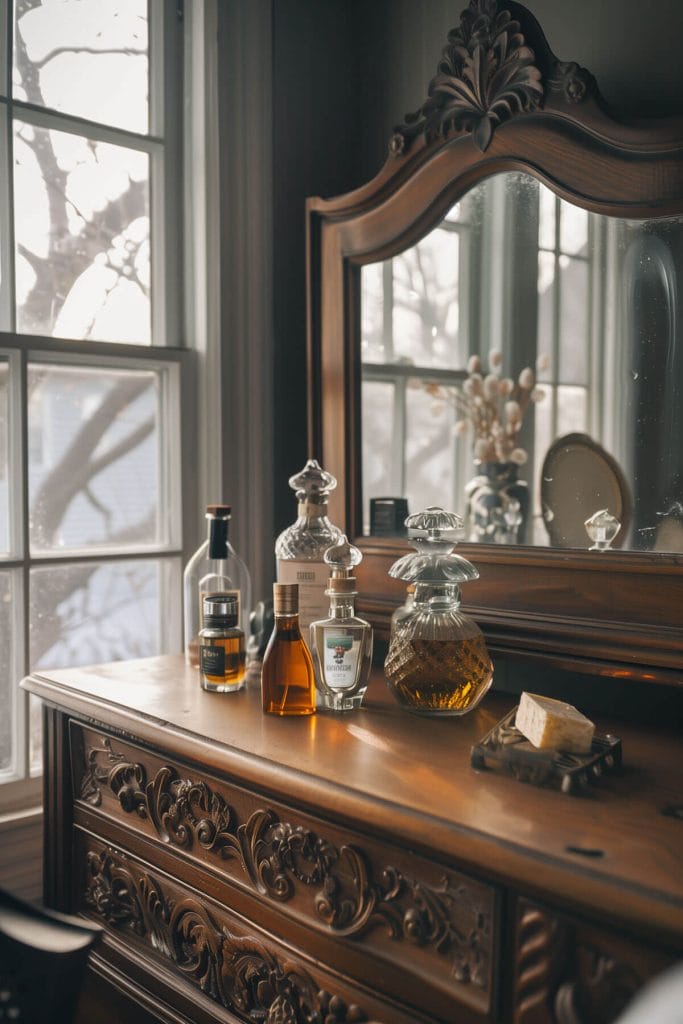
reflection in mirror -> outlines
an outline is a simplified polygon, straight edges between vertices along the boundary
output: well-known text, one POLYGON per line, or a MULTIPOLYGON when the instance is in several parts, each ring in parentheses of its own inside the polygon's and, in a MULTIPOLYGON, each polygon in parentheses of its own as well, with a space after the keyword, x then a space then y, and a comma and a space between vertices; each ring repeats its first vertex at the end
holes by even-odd
POLYGON ((584 520, 604 508, 623 523, 612 548, 683 551, 683 359, 679 323, 683 309, 675 268, 683 266, 683 218, 628 220, 594 214, 564 201, 528 174, 511 172, 487 178, 465 195, 424 239, 391 259, 362 267, 361 330, 364 529, 369 532, 369 500, 389 496, 407 498, 409 512, 435 503, 466 515, 467 540, 590 548, 584 520), (590 481, 583 474, 581 458, 555 459, 562 481, 542 478, 548 451, 562 452, 563 437, 583 435, 592 454, 590 481))

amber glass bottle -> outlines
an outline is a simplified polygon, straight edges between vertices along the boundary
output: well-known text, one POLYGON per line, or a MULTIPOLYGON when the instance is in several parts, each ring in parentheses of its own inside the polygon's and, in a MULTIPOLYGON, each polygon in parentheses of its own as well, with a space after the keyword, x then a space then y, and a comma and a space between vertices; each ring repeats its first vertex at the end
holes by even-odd
POLYGON ((245 651, 244 634, 237 624, 238 618, 238 600, 235 594, 218 593, 207 596, 203 601, 203 616, 204 626, 198 633, 200 681, 203 689, 215 692, 232 692, 243 689, 245 683, 245 651))
POLYGON ((310 715, 315 713, 315 676, 311 656, 301 634, 298 612, 298 584, 275 584, 273 589, 274 601, 274 629, 264 656, 261 678, 262 682, 262 706, 265 713, 286 716, 310 715))

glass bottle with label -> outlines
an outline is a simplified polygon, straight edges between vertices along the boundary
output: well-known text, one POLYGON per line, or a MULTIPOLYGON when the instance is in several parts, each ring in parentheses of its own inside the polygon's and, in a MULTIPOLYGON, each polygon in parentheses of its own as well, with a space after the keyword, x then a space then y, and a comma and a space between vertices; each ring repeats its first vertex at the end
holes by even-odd
POLYGON ((390 568, 389 575, 414 585, 412 605, 407 604, 392 623, 389 647, 384 667, 388 687, 402 707, 427 715, 461 715, 477 706, 492 683, 493 668, 482 632, 474 620, 460 610, 460 583, 478 578, 479 573, 470 562, 452 551, 463 525, 461 517, 437 507, 431 507, 407 518, 408 535, 416 551, 399 559, 390 568))
POLYGON ((328 547, 336 543, 341 535, 340 530, 330 522, 327 516, 327 503, 329 494, 336 486, 336 479, 330 474, 322 470, 317 461, 309 460, 302 471, 290 478, 289 485, 295 490, 298 504, 298 516, 296 521, 281 533, 276 542, 277 582, 298 584, 300 624, 305 636, 312 622, 323 618, 327 614, 328 604, 325 594, 328 577, 328 569, 324 562, 324 554, 328 547))
POLYGON ((274 628, 264 656, 261 674, 262 696, 262 709, 266 713, 284 716, 302 716, 315 714, 315 674, 310 654, 301 634, 298 612, 298 584, 283 584, 275 583, 273 588, 274 628))
POLYGON ((340 541, 325 552, 324 561, 331 570, 326 594, 330 600, 329 618, 315 622, 310 626, 311 642, 318 693, 318 706, 332 711, 349 711, 359 707, 367 689, 372 657, 373 636, 371 624, 355 616, 354 603, 356 580, 352 574, 354 568, 362 559, 362 553, 342 535, 340 541))
POLYGON ((203 598, 203 626, 198 635, 200 679, 202 687, 206 690, 216 692, 234 692, 242 689, 245 684, 245 640, 243 630, 237 625, 238 601, 234 593, 216 593, 203 598))
POLYGON ((246 565, 236 553, 228 538, 231 506, 217 505, 207 505, 208 536, 189 561, 184 571, 184 646, 186 661, 193 666, 199 666, 199 649, 198 634, 203 625, 203 598, 210 594, 231 593, 237 598, 238 623, 244 634, 247 635, 251 602, 251 581, 246 565))

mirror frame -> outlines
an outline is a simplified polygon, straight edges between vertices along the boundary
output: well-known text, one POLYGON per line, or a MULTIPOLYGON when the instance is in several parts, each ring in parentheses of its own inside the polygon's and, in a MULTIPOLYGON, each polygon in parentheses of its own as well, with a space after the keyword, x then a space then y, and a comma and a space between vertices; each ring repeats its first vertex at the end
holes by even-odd
MULTIPOLYGON (((308 356, 308 452, 339 478, 329 513, 363 551, 365 561, 358 567, 359 613, 371 621, 380 638, 387 639, 391 613, 404 599, 403 585, 387 576, 390 564, 408 549, 405 539, 362 536, 360 310, 361 267, 397 254, 423 237, 470 187, 494 173, 513 170, 528 172, 565 200, 596 213, 638 218, 683 215, 683 117, 630 125, 614 121, 607 113, 592 75, 574 62, 560 62, 551 51, 535 18, 522 5, 505 0, 471 0, 445 50, 426 102, 394 131, 385 165, 374 179, 354 192, 327 200, 316 197, 307 200, 308 356), (507 66, 505 93, 494 94, 482 74, 478 96, 469 85, 487 60, 507 66), (461 55, 466 49, 471 59, 463 75, 461 55)), ((465 607, 481 625, 493 654, 538 659, 552 666, 602 675, 683 685, 683 553, 613 551, 609 553, 464 543, 457 549, 478 565, 482 577, 463 591, 465 607)))

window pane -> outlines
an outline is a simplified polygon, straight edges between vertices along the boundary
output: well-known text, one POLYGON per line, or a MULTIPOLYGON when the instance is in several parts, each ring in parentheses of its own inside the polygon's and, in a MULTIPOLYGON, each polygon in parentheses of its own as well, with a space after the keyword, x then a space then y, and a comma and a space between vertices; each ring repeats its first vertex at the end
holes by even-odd
POLYGON ((10 277, 11 253, 11 243, 9 229, 9 201, 8 188, 10 177, 9 146, 7 144, 7 111, 4 103, 0 102, 0 330, 10 331, 11 325, 11 308, 13 304, 10 277))
POLYGON ((556 198, 554 194, 543 185, 539 185, 539 247, 550 250, 554 250, 556 241, 556 198))
POLYGON ((555 254, 551 252, 539 252, 538 259, 538 280, 537 349, 540 367, 538 372, 539 380, 551 380, 558 369, 553 365, 555 346, 555 312, 556 290, 555 267, 556 261, 555 254))
POLYGON ((0 96, 7 96, 7 26, 8 0, 0 0, 0 96))
POLYGON ((563 383, 587 385, 589 370, 588 360, 590 325, 589 265, 585 261, 563 256, 559 256, 560 280, 560 322, 559 351, 560 355, 559 380, 563 383))
POLYGON ((440 505, 462 513, 464 509, 464 495, 454 495, 454 440, 453 431, 455 412, 453 405, 448 401, 435 400, 424 386, 407 390, 406 494, 410 513, 434 505, 440 505))
POLYGON ((8 417, 8 398, 9 376, 7 361, 0 359, 0 556, 9 554, 9 510, 8 449, 9 428, 8 417))
POLYGON ((375 497, 400 496, 392 469, 393 453, 395 436, 394 421, 394 404, 395 386, 392 382, 369 381, 365 380, 362 385, 363 488, 363 503, 365 519, 364 530, 369 532, 370 522, 369 501, 375 497))
POLYGON ((467 356, 459 346, 459 283, 460 237, 458 231, 439 229, 433 231, 418 244, 394 259, 394 308, 393 312, 394 352, 397 359, 423 366, 449 368, 462 366, 467 356))
POLYGON ((385 338, 385 302, 391 302, 390 295, 385 298, 384 287, 385 263, 376 263, 363 266, 361 273, 361 357, 364 362, 383 363, 391 360, 391 351, 387 351, 387 344, 391 347, 391 337, 385 338))
POLYGON ((84 563, 36 568, 30 573, 30 653, 32 670, 44 667, 68 667, 162 654, 161 613, 160 601, 167 591, 169 566, 158 560, 142 559, 101 563, 84 563))
POLYGON ((141 343, 150 343, 149 155, 135 150, 94 141, 60 131, 39 128, 16 121, 14 147, 17 329, 21 332, 66 338, 141 343))
POLYGON ((33 553, 108 547, 119 549, 167 541, 165 503, 160 500, 161 469, 160 418, 160 374, 154 371, 79 368, 32 363, 28 370, 29 404, 29 454, 30 542, 33 553))
POLYGON ((148 132, 148 32, 146 0, 62 0, 58 3, 38 0, 25 0, 15 6, 14 59, 14 90, 17 98, 95 121, 141 133, 148 132))
MULTIPOLYGON (((180 593, 180 563, 177 559, 157 560, 115 561, 107 564, 85 563, 35 569, 30 572, 30 656, 32 669, 68 667, 151 656, 181 648, 180 636, 165 636, 165 623, 172 620, 179 634, 179 616, 169 608, 168 594, 180 593)), ((31 765, 34 772, 40 763, 40 722, 38 710, 31 707, 31 765)))
POLYGON ((562 252, 571 255, 586 254, 588 243, 589 220, 587 211, 564 201, 560 201, 560 248, 562 252))
POLYGON ((557 387, 557 430, 558 436, 576 432, 586 433, 588 428, 587 417, 587 392, 585 388, 572 386, 561 386, 557 387))
POLYGON ((0 573, 0 772, 9 769, 13 766, 13 728, 15 721, 15 704, 17 692, 16 688, 18 680, 15 676, 14 667, 13 640, 15 636, 13 608, 15 601, 12 584, 12 575, 6 571, 0 573))

